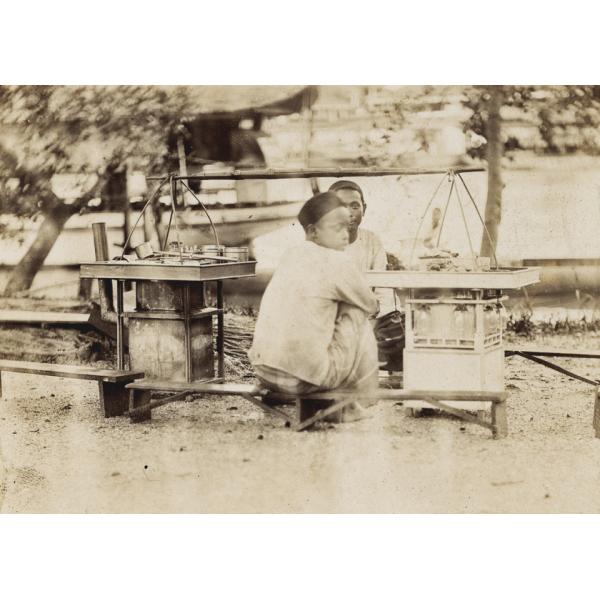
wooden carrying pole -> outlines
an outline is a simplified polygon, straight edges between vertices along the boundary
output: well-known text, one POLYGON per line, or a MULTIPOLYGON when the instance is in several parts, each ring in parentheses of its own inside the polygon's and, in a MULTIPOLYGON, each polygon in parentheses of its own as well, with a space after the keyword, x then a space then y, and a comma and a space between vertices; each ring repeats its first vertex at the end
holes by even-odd
MULTIPOLYGON (((285 179, 327 177, 361 177, 419 175, 437 174, 442 175, 451 171, 455 173, 476 172, 485 172, 483 167, 451 167, 447 169, 413 169, 391 168, 376 168, 356 167, 354 168, 331 168, 309 169, 232 169, 220 171, 180 176, 172 175, 173 180, 199 181, 206 180, 233 180, 256 179, 285 179)), ((165 176, 150 176, 147 180, 162 180, 165 176)))

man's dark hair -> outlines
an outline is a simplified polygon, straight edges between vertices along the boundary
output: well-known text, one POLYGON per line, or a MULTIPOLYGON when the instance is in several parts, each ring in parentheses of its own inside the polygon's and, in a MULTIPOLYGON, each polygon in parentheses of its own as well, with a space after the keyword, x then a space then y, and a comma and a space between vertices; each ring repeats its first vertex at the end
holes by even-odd
POLYGON ((347 180, 340 180, 330 185, 329 191, 334 192, 344 189, 348 189, 356 191, 360 194, 361 200, 364 206, 365 204, 364 196, 362 190, 359 185, 354 182, 347 180))
POLYGON ((305 231, 309 225, 315 225, 324 215, 333 210, 340 207, 344 207, 343 203, 335 193, 327 191, 316 195, 309 199, 302 207, 298 215, 298 219, 305 231))

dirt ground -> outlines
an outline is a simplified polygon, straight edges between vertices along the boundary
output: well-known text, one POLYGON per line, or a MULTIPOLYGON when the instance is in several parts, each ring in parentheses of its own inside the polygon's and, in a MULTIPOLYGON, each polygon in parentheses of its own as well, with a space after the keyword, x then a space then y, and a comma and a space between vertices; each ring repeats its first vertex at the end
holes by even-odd
MULTIPOLYGON (((282 423, 239 398, 215 397, 156 408, 151 422, 133 425, 125 418, 102 418, 95 383, 3 373, 0 405, 0 506, 3 513, 363 513, 600 513, 600 440, 594 439, 592 427, 593 387, 513 356, 507 360, 509 437, 495 442, 488 431, 446 416, 408 417, 404 407, 384 402, 371 409, 372 419, 299 434, 282 427, 282 423)), ((60 362, 87 362, 105 358, 113 349, 75 330, 42 330, 24 327, 0 329, 0 345, 6 358, 20 349, 31 360, 43 354, 60 362)), ((586 334, 578 337, 556 336, 535 340, 536 345, 597 349, 598 334, 586 334)), ((600 378, 600 362, 592 360, 563 360, 559 363, 591 378, 600 378)))

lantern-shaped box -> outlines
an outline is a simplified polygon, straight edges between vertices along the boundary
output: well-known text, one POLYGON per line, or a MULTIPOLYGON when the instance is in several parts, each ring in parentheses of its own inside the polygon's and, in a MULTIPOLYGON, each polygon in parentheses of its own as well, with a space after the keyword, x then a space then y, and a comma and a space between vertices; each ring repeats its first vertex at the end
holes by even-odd
MULTIPOLYGON (((375 287, 402 288, 409 293, 406 302, 406 344, 403 357, 403 386, 405 390, 424 391, 504 391, 504 366, 502 290, 521 288, 539 281, 539 268, 502 268, 482 272, 406 271, 372 271, 367 274, 368 283, 375 287)), ((405 401, 405 407, 421 408, 429 405, 415 401, 405 401)), ((486 408, 486 403, 469 402, 469 408, 477 410, 486 408)), ((453 404, 465 408, 465 402, 453 404)))

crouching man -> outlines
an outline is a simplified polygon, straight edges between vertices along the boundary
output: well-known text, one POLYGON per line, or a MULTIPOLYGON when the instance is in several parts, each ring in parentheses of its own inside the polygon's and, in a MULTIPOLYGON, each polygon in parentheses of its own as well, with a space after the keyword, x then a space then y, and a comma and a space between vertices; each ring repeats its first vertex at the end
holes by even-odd
MULTIPOLYGON (((352 388, 366 392, 376 388, 378 379, 377 344, 367 317, 377 312, 378 304, 363 275, 344 251, 349 242, 350 213, 335 193, 326 192, 309 199, 301 209, 298 218, 306 234, 306 242, 285 252, 262 298, 252 346, 248 354, 256 374, 265 387, 274 391, 298 395, 339 388, 352 388)), ((355 416, 349 410, 347 421, 362 415, 360 405, 354 405, 355 416)))

